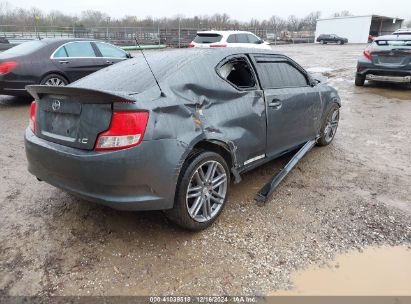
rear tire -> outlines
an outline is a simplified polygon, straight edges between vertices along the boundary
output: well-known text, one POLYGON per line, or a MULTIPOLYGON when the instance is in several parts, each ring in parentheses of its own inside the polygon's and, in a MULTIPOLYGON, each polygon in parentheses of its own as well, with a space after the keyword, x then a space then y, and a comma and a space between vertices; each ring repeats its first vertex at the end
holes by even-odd
POLYGON ((193 231, 200 231, 210 226, 218 217, 221 213, 227 200, 230 184, 230 172, 224 158, 217 153, 200 150, 194 153, 187 159, 182 168, 176 190, 176 194, 173 209, 165 211, 165 214, 172 222, 185 229, 193 231))
POLYGON ((320 40, 320 43, 324 45, 325 44, 327 43, 323 40, 320 40))
POLYGON ((364 86, 365 82, 365 77, 358 75, 356 75, 355 80, 355 85, 358 86, 364 86))
POLYGON ((330 144, 332 141, 334 137, 338 127, 339 117, 339 106, 337 103, 333 102, 334 103, 330 104, 326 112, 320 132, 320 136, 321 136, 317 141, 317 145, 321 146, 325 146, 330 144))
POLYGON ((47 75, 42 79, 40 83, 41 85, 54 86, 65 86, 69 83, 67 79, 64 77, 58 74, 50 74, 48 75, 47 75))

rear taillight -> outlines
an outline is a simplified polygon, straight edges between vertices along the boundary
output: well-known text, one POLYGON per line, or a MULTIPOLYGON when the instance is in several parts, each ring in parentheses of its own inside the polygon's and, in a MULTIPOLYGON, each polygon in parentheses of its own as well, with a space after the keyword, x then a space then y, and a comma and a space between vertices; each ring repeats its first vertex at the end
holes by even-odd
POLYGON ((33 133, 35 132, 36 128, 36 103, 34 100, 31 104, 30 108, 29 125, 29 126, 33 133))
POLYGON ((100 134, 98 137, 95 149, 100 151, 105 150, 117 150, 137 146, 143 139, 149 115, 147 112, 114 112, 112 118, 110 128, 106 131, 100 134))
POLYGON ((372 51, 371 51, 367 49, 363 51, 363 55, 368 59, 371 60, 372 58, 372 51))
POLYGON ((210 47, 215 48, 227 47, 227 44, 211 44, 210 47))
POLYGON ((192 43, 191 42, 188 46, 188 48, 193 48, 196 46, 192 43))
POLYGON ((13 70, 17 66, 17 62, 13 61, 7 61, 9 62, 4 62, 0 63, 0 74, 6 74, 13 70))

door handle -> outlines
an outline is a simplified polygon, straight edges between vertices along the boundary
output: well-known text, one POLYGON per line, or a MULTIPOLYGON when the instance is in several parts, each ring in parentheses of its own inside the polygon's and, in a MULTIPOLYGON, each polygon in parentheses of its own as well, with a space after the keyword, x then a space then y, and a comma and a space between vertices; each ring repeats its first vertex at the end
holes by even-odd
POLYGON ((113 64, 115 62, 108 60, 105 62, 108 64, 113 64))
POLYGON ((59 60, 59 63, 63 64, 67 64, 70 62, 66 60, 59 60))
POLYGON ((282 104, 281 100, 277 99, 273 99, 268 105, 268 106, 276 109, 280 109, 282 105, 282 104))

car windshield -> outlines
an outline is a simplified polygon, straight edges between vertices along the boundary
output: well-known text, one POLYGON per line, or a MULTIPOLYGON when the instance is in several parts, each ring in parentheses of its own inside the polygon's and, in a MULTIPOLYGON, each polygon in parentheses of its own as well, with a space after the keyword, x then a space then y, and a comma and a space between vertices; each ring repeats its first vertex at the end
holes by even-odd
POLYGON ((42 41, 36 40, 37 41, 33 41, 25 42, 7 50, 1 53, 1 55, 13 55, 17 56, 22 55, 26 55, 31 53, 39 49, 45 45, 42 41))
POLYGON ((195 43, 208 44, 218 42, 220 42, 222 38, 222 36, 218 34, 208 33, 204 33, 206 34, 197 34, 197 35, 194 40, 195 43))
POLYGON ((411 40, 378 40, 373 43, 373 48, 379 50, 383 50, 402 49, 411 49, 411 40))

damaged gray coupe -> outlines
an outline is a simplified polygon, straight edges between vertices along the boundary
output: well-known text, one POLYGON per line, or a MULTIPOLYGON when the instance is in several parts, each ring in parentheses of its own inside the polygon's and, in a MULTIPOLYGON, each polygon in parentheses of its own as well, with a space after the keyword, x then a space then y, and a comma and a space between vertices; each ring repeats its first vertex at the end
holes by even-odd
POLYGON ((165 210, 165 214, 178 225, 191 230, 199 230, 207 227, 220 215, 227 200, 231 181, 240 182, 241 174, 280 156, 310 144, 327 145, 333 140, 339 121, 340 99, 335 89, 315 79, 294 61, 283 55, 264 50, 230 48, 226 49, 196 49, 155 52, 129 60, 102 70, 65 87, 29 86, 28 90, 34 97, 30 112, 30 124, 25 133, 25 143, 29 171, 39 179, 82 198, 123 210, 165 210))

